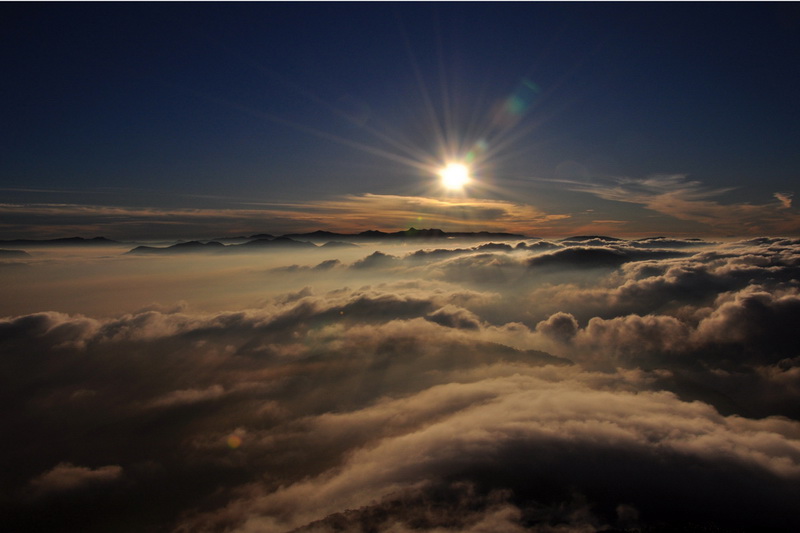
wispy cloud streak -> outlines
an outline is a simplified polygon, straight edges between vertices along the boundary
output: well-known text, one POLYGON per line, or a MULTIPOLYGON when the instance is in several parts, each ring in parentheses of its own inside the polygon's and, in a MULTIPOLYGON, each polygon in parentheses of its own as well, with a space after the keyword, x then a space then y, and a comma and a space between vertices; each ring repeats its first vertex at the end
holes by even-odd
POLYGON ((618 202, 638 204, 648 209, 686 221, 697 222, 711 232, 735 235, 775 234, 797 234, 800 230, 800 214, 784 210, 791 208, 791 193, 774 193, 777 202, 760 204, 744 203, 732 203, 724 204, 715 199, 735 189, 732 188, 710 188, 695 180, 690 180, 684 174, 671 175, 658 175, 642 179, 622 178, 599 179, 591 182, 579 181, 559 181, 571 190, 588 193, 603 199, 618 202))
POLYGON ((363 231, 369 229, 394 230, 411 227, 442 227, 452 230, 475 230, 480 229, 510 231, 526 233, 569 218, 569 214, 549 214, 529 205, 504 201, 463 198, 437 198, 366 194, 322 201, 293 203, 248 204, 222 209, 181 209, 69 204, 0 204, 0 214, 3 218, 0 230, 7 235, 62 236, 66 233, 97 234, 119 238, 174 237, 191 238, 203 235, 235 234, 250 234, 267 231, 282 233, 309 231, 332 228, 338 231, 363 231))

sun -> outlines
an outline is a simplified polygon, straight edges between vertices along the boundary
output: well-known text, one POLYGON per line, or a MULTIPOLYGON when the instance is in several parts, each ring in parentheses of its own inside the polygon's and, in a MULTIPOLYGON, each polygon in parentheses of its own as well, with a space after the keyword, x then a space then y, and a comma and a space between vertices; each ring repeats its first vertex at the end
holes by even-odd
POLYGON ((458 163, 450 163, 438 171, 441 178, 441 182, 444 187, 449 190, 461 190, 471 181, 469 169, 466 165, 458 163))

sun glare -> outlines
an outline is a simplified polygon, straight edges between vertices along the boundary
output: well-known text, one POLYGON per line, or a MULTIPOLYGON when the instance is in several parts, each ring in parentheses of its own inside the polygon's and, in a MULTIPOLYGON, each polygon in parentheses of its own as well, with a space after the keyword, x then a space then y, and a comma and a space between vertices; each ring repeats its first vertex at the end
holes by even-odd
POLYGON ((449 190, 461 190, 464 186, 470 182, 469 168, 465 165, 456 163, 451 163, 439 171, 441 178, 442 185, 449 190))

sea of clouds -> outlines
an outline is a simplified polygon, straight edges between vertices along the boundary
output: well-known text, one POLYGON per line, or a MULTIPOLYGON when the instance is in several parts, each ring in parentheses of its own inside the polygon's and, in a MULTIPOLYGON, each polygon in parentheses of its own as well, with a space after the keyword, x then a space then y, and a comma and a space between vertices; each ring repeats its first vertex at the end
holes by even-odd
POLYGON ((0 521, 8 531, 466 532, 723 531, 800 531, 800 349, 796 340, 800 319, 800 239, 768 238, 723 242, 658 238, 632 241, 586 238, 558 241, 376 243, 300 252, 272 250, 229 258, 194 253, 191 257, 129 256, 118 252, 30 251, 30 257, 1 260, 6 297, 0 322, 0 404, 5 438, 0 440, 0 521))

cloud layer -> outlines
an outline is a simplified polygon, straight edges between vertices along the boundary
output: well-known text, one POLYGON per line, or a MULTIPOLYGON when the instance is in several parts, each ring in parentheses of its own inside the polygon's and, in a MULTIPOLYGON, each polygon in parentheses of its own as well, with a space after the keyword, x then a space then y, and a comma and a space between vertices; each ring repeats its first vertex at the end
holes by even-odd
POLYGON ((65 234, 99 234, 118 239, 196 238, 202 235, 248 235, 261 231, 266 224, 277 234, 311 231, 324 227, 335 227, 344 232, 359 232, 366 228, 388 230, 409 226, 446 227, 454 231, 495 230, 527 233, 570 218, 568 213, 547 213, 530 205, 501 200, 365 194, 344 196, 334 199, 314 202, 257 204, 244 201, 235 203, 227 202, 225 208, 167 208, 45 203, 37 204, 0 204, 3 221, 0 225, 0 234, 46 238, 65 234))
POLYGON ((458 196, 379 194, 342 195, 325 200, 272 203, 257 203, 248 199, 218 198, 191 198, 195 204, 202 199, 206 208, 157 207, 159 198, 149 207, 71 203, 0 203, 0 236, 42 238, 72 234, 102 235, 121 240, 167 239, 249 235, 263 231, 264 226, 277 234, 305 232, 326 228, 355 233, 368 229, 394 230, 411 227, 439 227, 454 231, 488 230, 549 237, 601 231, 630 235, 679 232, 698 236, 797 235, 800 230, 800 216, 793 204, 793 191, 775 191, 771 199, 762 203, 722 201, 734 188, 711 188, 682 174, 650 176, 638 179, 627 177, 598 177, 581 180, 544 180, 531 177, 530 186, 556 187, 557 205, 565 205, 564 195, 593 196, 609 202, 597 213, 594 209, 571 211, 542 204, 539 198, 522 197, 492 186, 483 191, 485 198, 458 196))
MULTIPOLYGON (((169 300, 142 309, 100 314, 61 311, 68 303, 53 296, 50 309, 0 318, 0 407, 9 438, 3 441, 2 521, 12 530, 93 531, 492 531, 709 530, 797 530, 796 502, 800 497, 800 361, 793 332, 800 312, 800 240, 763 238, 721 244, 679 239, 619 240, 584 238, 558 242, 534 240, 511 243, 452 243, 447 247, 326 248, 307 255, 280 251, 265 269, 263 253, 208 261, 209 273, 186 280, 187 295, 201 290, 216 272, 219 290, 231 291, 233 276, 264 297, 232 295, 225 308, 196 298, 190 306, 169 300)), ((114 273, 152 265, 151 278, 182 258, 129 257, 92 259, 106 269, 100 282, 143 283, 114 273)), ((48 262, 33 262, 22 280, 44 275, 52 262, 76 260, 49 256, 48 262)))

